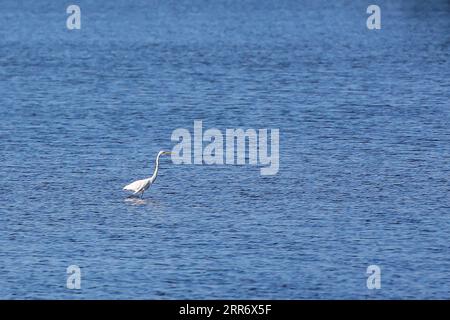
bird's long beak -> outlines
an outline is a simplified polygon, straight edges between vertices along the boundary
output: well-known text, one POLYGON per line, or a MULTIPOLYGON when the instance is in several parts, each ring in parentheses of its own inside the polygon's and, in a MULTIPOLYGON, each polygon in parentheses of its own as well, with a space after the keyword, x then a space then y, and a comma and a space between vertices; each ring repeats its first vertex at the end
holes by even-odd
POLYGON ((164 154, 170 155, 174 155, 176 153, 172 152, 165 152, 164 154))

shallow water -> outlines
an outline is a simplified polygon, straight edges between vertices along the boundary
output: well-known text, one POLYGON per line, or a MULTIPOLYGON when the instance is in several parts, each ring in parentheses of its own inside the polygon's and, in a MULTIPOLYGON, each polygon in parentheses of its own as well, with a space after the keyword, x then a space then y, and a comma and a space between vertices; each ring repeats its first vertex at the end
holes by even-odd
POLYGON ((319 298, 450 298, 450 166, 450 3, 446 1, 377 1, 382 10, 382 30, 370 32, 366 27, 366 1, 132 1, 76 1, 82 12, 82 30, 68 31, 65 26, 67 1, 2 1, 0 5, 0 226, 0 298, 130 298, 134 299, 213 298, 269 298, 280 299, 319 298), (162 159, 159 179, 146 193, 144 199, 130 198, 121 189, 126 183, 151 175, 156 152, 174 147, 169 136, 175 128, 192 128, 195 119, 203 120, 204 128, 280 128, 280 172, 274 176, 261 176, 258 166, 173 165, 169 158, 162 159), (382 267, 382 289, 366 289, 366 267, 372 263, 382 267), (82 270, 82 290, 66 289, 66 267, 77 264, 82 270))

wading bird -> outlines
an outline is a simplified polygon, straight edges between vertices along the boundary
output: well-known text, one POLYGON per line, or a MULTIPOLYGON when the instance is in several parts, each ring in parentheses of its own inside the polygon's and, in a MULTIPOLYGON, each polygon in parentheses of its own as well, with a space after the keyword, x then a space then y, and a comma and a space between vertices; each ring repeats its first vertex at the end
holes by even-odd
POLYGON ((157 156, 156 158, 156 162, 154 171, 152 176, 149 178, 135 181, 127 185, 122 189, 132 191, 136 194, 140 193, 141 199, 143 196, 144 192, 148 189, 151 184, 153 184, 156 179, 158 173, 159 165, 159 160, 161 155, 169 155, 174 153, 167 151, 160 151, 157 156))

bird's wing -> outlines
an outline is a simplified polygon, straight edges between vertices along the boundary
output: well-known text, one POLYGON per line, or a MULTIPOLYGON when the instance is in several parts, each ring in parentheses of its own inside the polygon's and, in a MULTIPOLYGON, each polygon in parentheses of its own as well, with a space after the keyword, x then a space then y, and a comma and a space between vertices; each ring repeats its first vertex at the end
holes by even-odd
POLYGON ((131 183, 127 185, 123 188, 123 190, 127 190, 137 192, 139 192, 145 184, 147 180, 148 179, 144 179, 142 180, 138 180, 131 183))

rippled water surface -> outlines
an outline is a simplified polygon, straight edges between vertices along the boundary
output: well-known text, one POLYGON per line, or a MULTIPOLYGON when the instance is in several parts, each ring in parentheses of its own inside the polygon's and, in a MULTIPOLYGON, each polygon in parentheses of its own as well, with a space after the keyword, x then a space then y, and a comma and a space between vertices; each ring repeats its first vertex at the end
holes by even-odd
POLYGON ((150 299, 197 298, 334 298, 450 298, 450 3, 446 1, 377 1, 382 11, 382 30, 369 31, 366 26, 368 1, 95 1, 77 0, 82 16, 82 30, 66 30, 66 1, 0 1, 0 298, 115 298, 150 299), (280 132, 280 170, 276 176, 261 176, 258 166, 173 165, 168 157, 162 160, 159 178, 142 200, 130 198, 121 190, 126 183, 151 175, 156 152, 174 147, 169 137, 175 128, 192 130, 194 119, 203 120, 203 128, 278 128, 280 132), (371 264, 380 265, 382 272, 382 290, 366 289, 366 267, 371 264), (77 264, 82 270, 82 290, 66 289, 66 267, 77 264))

